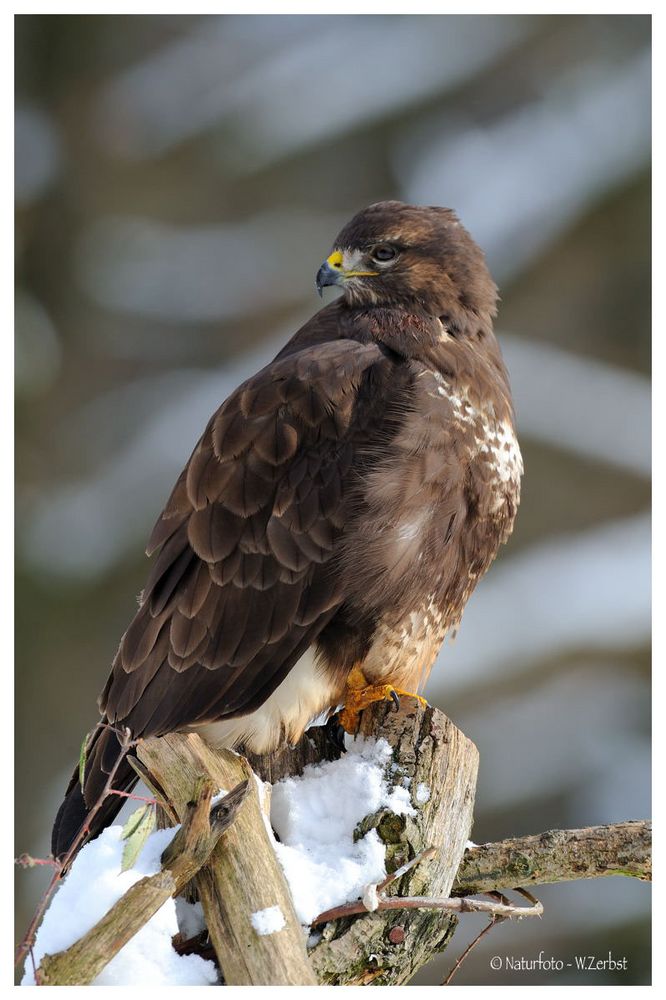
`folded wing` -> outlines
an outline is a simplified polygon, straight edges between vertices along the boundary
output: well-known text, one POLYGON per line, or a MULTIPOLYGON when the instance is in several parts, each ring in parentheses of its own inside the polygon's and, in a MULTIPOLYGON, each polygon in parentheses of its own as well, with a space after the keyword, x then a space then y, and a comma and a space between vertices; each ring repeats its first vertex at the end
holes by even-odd
POLYGON ((252 712, 274 691, 304 650, 308 648, 344 600, 344 583, 335 556, 345 525, 345 500, 363 419, 363 401, 394 364, 376 343, 337 340, 310 346, 273 362, 235 391, 210 420, 153 531, 147 552, 159 551, 135 617, 123 637, 99 705, 109 722, 128 726, 135 737, 161 734, 195 724, 252 712))

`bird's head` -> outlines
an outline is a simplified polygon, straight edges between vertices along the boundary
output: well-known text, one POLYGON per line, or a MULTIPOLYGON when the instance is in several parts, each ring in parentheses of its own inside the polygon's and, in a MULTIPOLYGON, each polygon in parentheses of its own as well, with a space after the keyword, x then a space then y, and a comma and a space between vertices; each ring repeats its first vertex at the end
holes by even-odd
POLYGON ((339 285, 350 305, 365 307, 369 306, 415 308, 441 318, 454 333, 487 328, 496 312, 497 289, 488 271, 483 253, 449 208, 413 206, 396 201, 387 201, 374 204, 358 213, 342 230, 336 239, 331 253, 318 271, 316 284, 320 294, 325 285, 339 285))

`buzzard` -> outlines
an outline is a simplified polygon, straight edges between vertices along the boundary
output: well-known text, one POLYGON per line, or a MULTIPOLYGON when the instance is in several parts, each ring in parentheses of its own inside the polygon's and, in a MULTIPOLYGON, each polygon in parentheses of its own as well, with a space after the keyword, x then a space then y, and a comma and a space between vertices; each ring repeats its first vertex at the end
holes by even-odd
MULTIPOLYGON (((316 278, 317 288, 336 284, 344 294, 313 316, 291 339, 272 362, 241 385, 212 416, 155 525, 146 552, 157 554, 137 611, 123 637, 99 702, 102 719, 90 738, 83 780, 75 772, 54 823, 52 849, 61 858, 74 842, 115 765, 114 788, 129 791, 137 779, 121 751, 117 730, 128 730, 133 739, 193 730, 218 747, 242 745, 261 755, 299 738, 313 718, 345 706, 338 720, 353 731, 359 709, 373 701, 419 690, 448 631, 457 627, 470 594, 511 532, 519 499, 522 462, 515 434, 509 381, 492 328, 498 294, 481 251, 450 209, 385 201, 362 210, 342 229, 316 278)), ((85 837, 96 836, 117 814, 123 799, 111 794, 89 823, 85 837)))

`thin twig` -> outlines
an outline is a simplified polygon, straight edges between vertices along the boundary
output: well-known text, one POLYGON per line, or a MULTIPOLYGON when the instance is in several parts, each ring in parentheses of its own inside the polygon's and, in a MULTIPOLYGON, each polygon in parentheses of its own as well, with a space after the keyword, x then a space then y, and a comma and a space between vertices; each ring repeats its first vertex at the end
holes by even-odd
MULTIPOLYGON (((442 984, 444 986, 449 985, 463 963, 482 938, 496 925, 510 919, 507 915, 492 915, 490 921, 472 941, 456 961, 442 984)), ((510 900, 501 892, 496 889, 483 894, 506 906, 511 906, 510 900)), ((525 897, 535 908, 539 907, 543 910, 542 906, 535 896, 527 890, 517 887, 514 891, 525 897)))
POLYGON ((60 863, 52 857, 44 858, 36 858, 26 853, 24 853, 13 860, 15 864, 24 869, 41 866, 50 866, 58 869, 61 867, 60 863))
POLYGON ((90 824, 110 792, 113 781, 120 765, 133 745, 130 731, 127 727, 124 731, 115 730, 120 742, 120 752, 103 788, 102 792, 87 814, 85 822, 77 834, 42 896, 24 937, 17 947, 15 959, 15 967, 25 957, 26 953, 32 949, 37 928, 62 877, 89 829, 90 824))
MULTIPOLYGON (((543 913, 543 905, 536 900, 535 905, 528 907, 515 906, 511 904, 493 903, 465 897, 378 897, 376 910, 413 909, 438 909, 453 913, 478 912, 510 918, 541 917, 543 913)), ((332 908, 318 915, 312 923, 313 926, 340 918, 368 912, 362 900, 357 901, 332 908)))
POLYGON ((441 984, 443 986, 448 986, 463 963, 472 951, 480 941, 494 926, 510 918, 503 916, 497 916, 493 915, 490 919, 489 923, 479 932, 459 957, 446 977, 441 984))
POLYGON ((135 801, 138 801, 153 805, 158 805, 162 804, 154 797, 145 797, 114 789, 110 789, 108 794, 114 795, 135 801))
POLYGON ((431 847, 419 852, 415 857, 398 868, 395 872, 391 873, 380 883, 371 883, 366 885, 362 893, 361 899, 364 909, 370 912, 377 911, 380 898, 385 898, 379 896, 379 892, 400 878, 407 873, 418 864, 425 860, 435 856, 437 853, 437 849, 431 847))
POLYGON ((420 852, 412 859, 387 876, 383 881, 377 884, 376 888, 379 893, 393 882, 400 878, 417 865, 436 856, 438 848, 430 847, 420 852))
MULTIPOLYGON (((523 887, 517 887, 512 891, 514 891, 520 894, 530 902, 534 906, 541 905, 538 900, 533 894, 523 887)), ((498 895, 502 895, 499 892, 498 895)))

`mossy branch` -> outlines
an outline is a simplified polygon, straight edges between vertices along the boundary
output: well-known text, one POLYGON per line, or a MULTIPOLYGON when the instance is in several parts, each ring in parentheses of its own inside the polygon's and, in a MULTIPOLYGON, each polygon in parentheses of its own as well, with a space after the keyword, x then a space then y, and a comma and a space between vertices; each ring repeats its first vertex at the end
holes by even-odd
POLYGON ((534 835, 474 846, 466 851, 453 886, 453 896, 461 896, 512 888, 619 875, 650 881, 652 877, 651 844, 651 821, 629 821, 616 824, 569 830, 553 830, 534 835))

